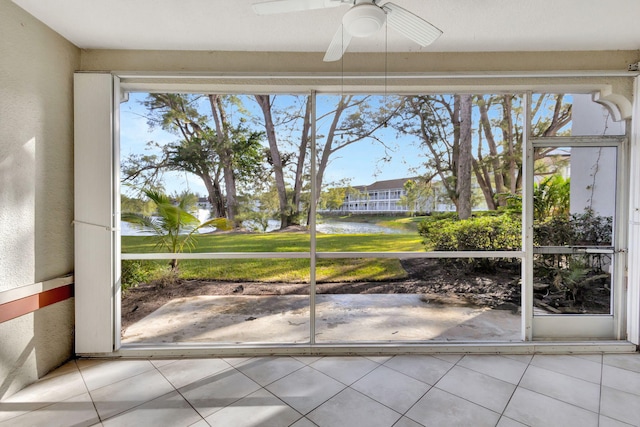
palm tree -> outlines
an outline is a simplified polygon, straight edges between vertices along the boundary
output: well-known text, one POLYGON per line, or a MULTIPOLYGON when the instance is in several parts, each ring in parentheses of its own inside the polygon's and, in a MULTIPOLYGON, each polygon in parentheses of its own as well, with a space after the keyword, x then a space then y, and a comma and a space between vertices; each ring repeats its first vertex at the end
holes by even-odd
MULTIPOLYGON (((166 250, 171 253, 181 253, 186 248, 192 249, 195 245, 194 233, 204 227, 215 227, 222 230, 227 230, 231 228, 230 222, 225 218, 215 218, 202 223, 195 216, 189 212, 189 199, 186 195, 178 198, 176 205, 170 197, 157 190, 143 190, 144 194, 156 204, 156 216, 148 216, 137 213, 126 212, 121 215, 122 220, 153 232, 158 239, 157 248, 166 250)), ((177 270, 178 259, 172 259, 170 265, 172 270, 177 270)))

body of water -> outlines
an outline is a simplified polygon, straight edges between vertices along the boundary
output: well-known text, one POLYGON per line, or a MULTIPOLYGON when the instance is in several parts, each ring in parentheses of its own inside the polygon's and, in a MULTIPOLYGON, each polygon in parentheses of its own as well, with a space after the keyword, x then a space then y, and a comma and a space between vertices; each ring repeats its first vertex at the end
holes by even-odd
MULTIPOLYGON (((402 230, 366 223, 339 221, 324 221, 316 225, 317 232, 325 234, 397 234, 402 233, 402 230)), ((135 236, 154 235, 152 231, 145 230, 121 220, 121 236, 135 236)), ((279 229, 280 222, 276 220, 270 220, 267 231, 273 231, 279 229)), ((200 210, 198 217, 202 223, 208 218, 208 211, 204 210, 200 210)), ((214 231, 214 228, 204 228, 198 231, 203 234, 214 231)))

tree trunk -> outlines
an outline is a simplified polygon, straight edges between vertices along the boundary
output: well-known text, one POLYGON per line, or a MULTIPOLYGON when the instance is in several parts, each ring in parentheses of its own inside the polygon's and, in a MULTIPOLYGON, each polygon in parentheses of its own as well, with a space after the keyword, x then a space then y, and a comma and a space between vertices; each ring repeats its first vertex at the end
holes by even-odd
MULTIPOLYGON (((293 211, 290 220, 291 224, 299 225, 299 216, 301 209, 302 200, 301 199, 303 183, 303 178, 306 156, 307 149, 310 137, 311 121, 311 96, 307 96, 306 103, 304 121, 300 142, 298 158, 297 162, 293 198, 293 211)), ((307 225, 309 222, 309 218, 307 218, 307 225)))
POLYGON ((282 159, 278 147, 273 120, 271 112, 270 95, 255 95, 255 99, 261 108, 265 119, 265 128, 274 170, 275 179, 279 200, 280 219, 281 223, 281 229, 285 228, 290 225, 290 218, 287 198, 282 159))
POLYGON ((221 99, 219 95, 211 94, 208 96, 210 103, 211 109, 216 129, 217 146, 216 149, 221 162, 226 193, 226 210, 227 218, 235 225, 235 219, 238 208, 236 189, 235 177, 233 169, 233 153, 230 146, 229 135, 229 126, 221 99))
POLYGON ((226 216, 226 212, 219 184, 207 173, 200 176, 204 183, 208 193, 208 199, 212 207, 211 211, 212 209, 211 216, 217 218, 226 216))
POLYGON ((472 99, 471 95, 459 95, 460 101, 459 130, 460 139, 459 139, 456 188, 458 196, 458 207, 457 211, 459 219, 468 219, 471 215, 471 182, 472 160, 472 125, 471 121, 472 111, 472 99))

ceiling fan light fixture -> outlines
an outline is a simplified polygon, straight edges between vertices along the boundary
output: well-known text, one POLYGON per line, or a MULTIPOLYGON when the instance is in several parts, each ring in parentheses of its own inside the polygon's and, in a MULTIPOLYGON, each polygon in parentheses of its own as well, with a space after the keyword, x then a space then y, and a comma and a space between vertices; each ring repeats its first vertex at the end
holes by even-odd
POLYGON ((373 4, 365 4, 367 3, 357 5, 348 10, 343 17, 343 24, 346 30, 354 37, 366 37, 370 36, 382 28, 386 19, 386 12, 379 7, 373 4))

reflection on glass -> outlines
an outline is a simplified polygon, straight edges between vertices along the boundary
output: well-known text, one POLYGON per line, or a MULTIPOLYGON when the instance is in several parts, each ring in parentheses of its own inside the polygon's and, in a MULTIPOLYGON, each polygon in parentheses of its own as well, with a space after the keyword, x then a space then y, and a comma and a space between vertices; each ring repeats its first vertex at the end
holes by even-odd
POLYGON ((382 341, 520 341, 520 261, 512 259, 392 259, 322 259, 318 271, 322 273, 318 279, 316 302, 316 341, 321 342, 382 341))
POLYGON ((563 147, 559 148, 535 148, 535 178, 533 194, 534 200, 534 243, 539 246, 613 246, 613 219, 615 215, 616 193, 616 163, 617 149, 613 147, 563 147))
POLYGON ((536 315, 549 314, 609 314, 611 307, 611 292, 612 276, 610 272, 611 268, 611 255, 603 254, 537 254, 534 258, 534 303, 536 315))

